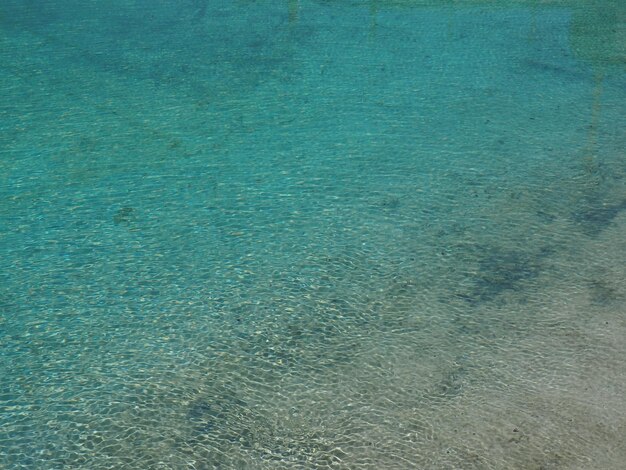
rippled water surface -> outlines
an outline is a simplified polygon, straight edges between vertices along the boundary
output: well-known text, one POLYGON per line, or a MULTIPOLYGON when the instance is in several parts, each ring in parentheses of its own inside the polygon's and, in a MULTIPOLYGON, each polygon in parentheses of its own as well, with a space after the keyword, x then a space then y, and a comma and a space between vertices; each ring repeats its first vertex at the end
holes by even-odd
POLYGON ((619 469, 626 458, 626 131, 626 4, 618 0, 387 1, 75 0, 3 0, 0 13, 0 468, 13 469, 619 469))

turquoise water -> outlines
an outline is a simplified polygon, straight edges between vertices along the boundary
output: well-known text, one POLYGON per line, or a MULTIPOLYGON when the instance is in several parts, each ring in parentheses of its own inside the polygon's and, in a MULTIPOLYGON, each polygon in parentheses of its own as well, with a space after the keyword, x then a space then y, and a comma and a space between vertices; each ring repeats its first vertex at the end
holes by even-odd
POLYGON ((2 1, 0 11, 0 469, 367 468, 378 469, 619 469, 626 456, 626 319, 626 138, 625 9, 621 1, 256 1, 2 1))

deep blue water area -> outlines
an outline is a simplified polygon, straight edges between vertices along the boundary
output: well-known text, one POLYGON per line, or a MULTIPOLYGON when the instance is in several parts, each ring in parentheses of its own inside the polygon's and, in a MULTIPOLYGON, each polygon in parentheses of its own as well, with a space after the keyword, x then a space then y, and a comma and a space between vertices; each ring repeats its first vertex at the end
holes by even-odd
POLYGON ((624 460, 626 361, 626 119, 626 10, 621 1, 274 0, 270 1, 183 0, 33 1, 4 0, 0 6, 0 468, 49 469, 373 468, 474 469, 618 469, 624 460))

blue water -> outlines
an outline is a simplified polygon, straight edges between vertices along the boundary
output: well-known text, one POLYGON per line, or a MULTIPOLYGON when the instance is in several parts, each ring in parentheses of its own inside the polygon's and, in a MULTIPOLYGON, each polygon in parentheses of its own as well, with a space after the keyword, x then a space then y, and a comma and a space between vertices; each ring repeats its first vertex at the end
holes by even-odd
POLYGON ((0 15, 0 468, 51 469, 369 468, 478 469, 619 469, 625 459, 626 313, 626 95, 624 7, 621 1, 283 1, 29 1, 3 0, 0 15))

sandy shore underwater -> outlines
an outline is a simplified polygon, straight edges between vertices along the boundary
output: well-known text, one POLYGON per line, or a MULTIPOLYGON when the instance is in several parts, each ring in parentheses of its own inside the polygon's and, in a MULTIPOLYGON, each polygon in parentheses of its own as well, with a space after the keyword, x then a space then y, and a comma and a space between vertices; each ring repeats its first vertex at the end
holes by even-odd
POLYGON ((625 92, 619 2, 482 2, 460 5, 448 2, 172 1, 51 2, 34 9, 34 2, 8 1, 0 6, 0 398, 0 468, 158 468, 587 469, 618 470, 626 459, 626 318, 626 195, 624 115, 625 92))

